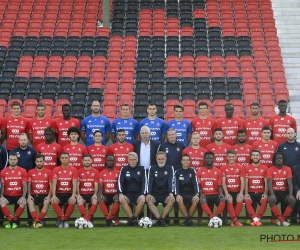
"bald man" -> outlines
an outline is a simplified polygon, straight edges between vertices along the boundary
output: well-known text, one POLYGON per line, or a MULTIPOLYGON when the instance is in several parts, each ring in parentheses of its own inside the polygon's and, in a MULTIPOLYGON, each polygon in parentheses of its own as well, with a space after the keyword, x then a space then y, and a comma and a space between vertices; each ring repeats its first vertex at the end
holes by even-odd
POLYGON ((292 128, 288 128, 286 132, 286 135, 287 141, 279 145, 277 152, 282 152, 283 155, 285 160, 284 164, 289 167, 295 166, 300 164, 300 143, 296 141, 296 134, 294 129, 292 128))

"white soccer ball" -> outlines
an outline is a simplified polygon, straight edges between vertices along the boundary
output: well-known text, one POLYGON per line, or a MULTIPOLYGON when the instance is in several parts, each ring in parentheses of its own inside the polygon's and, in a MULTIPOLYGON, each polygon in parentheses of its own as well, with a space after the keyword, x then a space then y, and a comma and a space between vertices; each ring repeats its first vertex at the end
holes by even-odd
POLYGON ((87 221, 82 217, 78 218, 75 220, 75 227, 78 229, 82 229, 87 228, 87 221))
POLYGON ((222 221, 221 219, 217 217, 213 217, 212 220, 211 218, 208 224, 209 227, 214 228, 220 228, 222 225, 222 221))
POLYGON ((148 217, 144 217, 140 219, 139 222, 139 226, 142 228, 150 228, 152 225, 152 220, 148 217))

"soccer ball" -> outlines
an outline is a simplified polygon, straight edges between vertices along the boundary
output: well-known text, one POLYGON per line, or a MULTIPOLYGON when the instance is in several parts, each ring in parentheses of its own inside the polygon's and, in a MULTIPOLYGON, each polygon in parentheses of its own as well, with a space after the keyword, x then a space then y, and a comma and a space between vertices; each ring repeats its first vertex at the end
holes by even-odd
POLYGON ((218 228, 222 226, 222 221, 221 219, 217 217, 213 217, 212 220, 211 218, 208 224, 209 227, 214 228, 218 228))
POLYGON ((139 222, 139 226, 142 228, 150 228, 152 225, 152 220, 148 217, 144 217, 140 219, 139 222))
POLYGON ((77 218, 75 222, 75 227, 78 229, 82 229, 87 228, 87 221, 82 217, 78 218, 77 218))

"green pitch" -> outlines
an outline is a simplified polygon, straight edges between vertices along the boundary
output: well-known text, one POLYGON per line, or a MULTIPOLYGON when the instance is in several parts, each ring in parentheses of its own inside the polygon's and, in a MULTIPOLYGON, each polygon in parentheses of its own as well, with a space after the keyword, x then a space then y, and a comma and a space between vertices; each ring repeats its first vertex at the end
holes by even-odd
MULTIPOLYGON (((177 249, 230 249, 237 249, 241 250, 248 249, 254 250, 259 249, 300 249, 300 242, 270 242, 268 243, 264 240, 260 243, 260 235, 264 234, 271 235, 281 234, 292 235, 297 239, 298 233, 300 237, 300 225, 293 225, 289 227, 281 227, 270 225, 270 220, 263 220, 264 227, 252 227, 248 225, 241 227, 234 227, 224 226, 218 229, 207 228, 207 218, 203 218, 203 226, 198 226, 194 228, 187 228, 179 226, 173 226, 173 224, 166 228, 158 228, 154 226, 148 229, 126 227, 125 224, 121 224, 117 227, 113 228, 104 228, 104 222, 95 222, 95 228, 79 230, 74 228, 74 222, 71 220, 69 229, 58 229, 53 222, 48 222, 46 227, 39 229, 27 228, 25 221, 18 229, 10 229, 0 228, 0 243, 1 249, 24 249, 31 250, 36 249, 40 250, 45 249, 87 249, 91 250, 96 249, 177 249)), ((50 208, 48 216, 55 217, 51 207, 50 208)), ((98 210, 95 216, 100 217, 101 213, 98 210)), ((78 212, 76 207, 74 217, 78 216, 78 212)), ((120 216, 125 216, 121 213, 120 216)))

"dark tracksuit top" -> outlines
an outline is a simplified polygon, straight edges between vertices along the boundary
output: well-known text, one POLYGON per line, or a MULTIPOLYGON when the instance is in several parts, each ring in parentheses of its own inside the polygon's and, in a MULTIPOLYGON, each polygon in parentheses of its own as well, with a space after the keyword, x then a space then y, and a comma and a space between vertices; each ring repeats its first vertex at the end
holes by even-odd
POLYGON ((293 189, 295 196, 296 194, 300 189, 300 165, 297 165, 292 167, 293 179, 293 187, 294 191, 293 189))
POLYGON ((139 165, 132 169, 129 165, 125 165, 121 170, 118 181, 118 193, 121 194, 127 194, 125 193, 144 195, 146 194, 146 173, 143 166, 139 166, 139 165))
POLYGON ((6 168, 8 161, 8 155, 6 149, 4 147, 0 145, 0 171, 4 169, 5 168, 6 168))
POLYGON ((167 157, 166 165, 168 165, 173 166, 173 167, 175 171, 181 167, 181 162, 182 152, 185 148, 185 146, 183 143, 179 142, 176 141, 174 144, 169 142, 165 142, 160 145, 158 149, 158 151, 162 151, 166 153, 167 157))
POLYGON ((169 194, 173 192, 173 188, 174 172, 173 166, 165 165, 165 166, 161 168, 157 165, 152 165, 154 166, 150 166, 148 173, 148 178, 147 193, 150 194, 169 194))
POLYGON ((181 167, 175 173, 175 196, 177 195, 184 196, 188 196, 193 195, 191 196, 199 195, 199 189, 196 176, 195 170, 191 168, 186 169, 186 170, 181 167))
POLYGON ((19 147, 16 148, 10 151, 17 153, 18 159, 18 163, 17 165, 25 169, 26 169, 27 172, 32 169, 35 168, 35 157, 37 153, 36 152, 34 149, 28 146, 26 146, 28 147, 24 150, 19 147))
POLYGON ((300 163, 300 143, 296 141, 293 143, 286 142, 280 144, 277 150, 277 152, 279 152, 283 153, 285 160, 284 165, 285 165, 291 168, 292 166, 299 165, 300 163))

